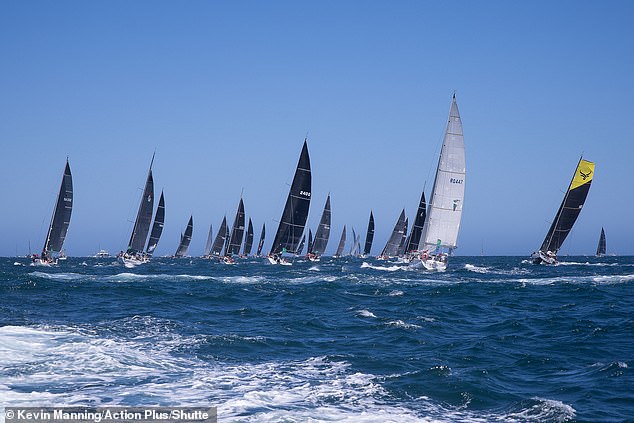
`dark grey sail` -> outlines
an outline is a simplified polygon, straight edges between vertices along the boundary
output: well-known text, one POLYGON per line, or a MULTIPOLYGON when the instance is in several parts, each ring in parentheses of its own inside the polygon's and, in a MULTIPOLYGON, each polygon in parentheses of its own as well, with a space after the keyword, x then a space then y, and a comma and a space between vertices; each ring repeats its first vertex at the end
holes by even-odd
POLYGON ((261 254, 265 239, 265 224, 263 223, 261 234, 260 238, 256 255, 258 256, 262 255, 261 254))
POLYGON ((247 256, 251 254, 252 246, 254 238, 254 232, 252 223, 251 218, 250 218, 248 223, 246 235, 245 236, 243 254, 245 256, 247 256))
POLYGON ((177 250, 174 257, 184 257, 187 253, 188 248, 190 244, 191 239, 193 230, 193 216, 190 216, 185 232, 181 236, 180 242, 177 250))
POLYGON ((211 251, 211 255, 216 257, 220 257, 224 246, 226 242, 226 235, 227 231, 226 216, 224 216, 220 228, 215 238, 211 251))
POLYGON ((312 231, 313 230, 309 229, 309 233, 307 250, 307 254, 311 254, 313 250, 313 238, 312 231))
POLYGON ((310 252, 315 255, 319 255, 323 254, 328 244, 330 231, 331 217, 330 195, 328 195, 320 221, 319 225, 316 232, 312 248, 310 252))
POLYGON ((230 256, 234 254, 239 254, 243 238, 244 230, 245 226, 245 222, 244 203, 241 197, 236 213, 231 231, 231 235, 225 254, 226 256, 230 256))
POLYGON ((382 257, 397 257, 398 249, 402 239, 404 231, 405 225, 405 212, 403 209, 393 229, 393 231, 381 254, 382 257))
POLYGON ((344 225, 342 233, 337 250, 335 254, 335 257, 341 257, 342 254, 345 246, 346 238, 346 226, 344 225))
POLYGON ((307 147, 307 143, 305 139, 293 180, 281 218, 271 249, 269 255, 277 255, 285 252, 294 253, 296 250, 304 230, 309 210, 311 195, 311 177, 310 160, 307 147))
POLYGON ((156 248, 162 233, 164 227, 165 211, 164 195, 162 191, 152 227, 146 251, 147 255, 152 256, 154 251, 156 248))
POLYGON ((375 225, 374 223, 374 219, 372 211, 371 211, 367 230, 365 243, 364 250, 364 255, 367 256, 371 253, 370 252, 372 246, 374 234, 375 225))
POLYGON ((599 240, 597 248, 596 255, 598 257, 600 257, 606 254, 606 239, 604 230, 602 227, 599 240))
POLYGON ((210 255, 213 238, 212 230, 212 226, 210 223, 210 226, 206 243, 203 253, 203 257, 207 257, 210 255))
POLYGON ((154 156, 153 156, 148 173, 143 193, 135 221, 134 227, 132 232, 127 251, 128 254, 133 254, 142 252, 144 249, 150 228, 153 210, 154 193, 153 184, 152 167, 154 156))
POLYGON ((426 203, 424 191, 423 191, 414 222, 412 229, 409 236, 408 241, 405 252, 409 252, 418 250, 419 245, 424 223, 426 216, 426 203))
POLYGON ((360 236, 357 235, 353 226, 352 231, 352 244, 349 255, 354 257, 358 257, 360 253, 360 236))
POLYGON ((52 216, 43 250, 43 256, 47 256, 51 252, 60 252, 62 248, 68 229, 72 212, 73 202, 73 191, 72 176, 68 160, 67 159, 55 207, 52 216))
POLYGON ((402 236, 401 238, 401 242, 398 247, 397 254, 399 257, 404 255, 405 249, 409 241, 409 237, 407 236, 408 226, 408 218, 406 218, 402 236))

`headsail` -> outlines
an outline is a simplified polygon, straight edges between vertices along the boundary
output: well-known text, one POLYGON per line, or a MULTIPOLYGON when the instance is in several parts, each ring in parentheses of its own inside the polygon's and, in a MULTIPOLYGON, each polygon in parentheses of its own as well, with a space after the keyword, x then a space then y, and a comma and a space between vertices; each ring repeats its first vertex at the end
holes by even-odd
POLYGON ((317 255, 323 254, 328 244, 330 231, 331 217, 330 195, 328 195, 320 221, 319 225, 316 232, 312 247, 310 249, 309 253, 317 255))
POLYGON ((153 210, 154 192, 152 170, 153 156, 148 173, 143 193, 137 214, 134 226, 129 243, 127 253, 132 254, 142 252, 144 249, 150 228, 153 210))
POLYGON ((420 241, 426 215, 426 203, 424 191, 423 192, 419 204, 417 212, 412 229, 409 236, 408 241, 405 252, 408 252, 418 250, 419 243, 420 241))
POLYGON ((238 206, 231 231, 231 236, 229 241, 228 248, 224 254, 229 256, 235 254, 239 254, 241 245, 242 243, 245 225, 245 216, 243 199, 241 198, 238 206))
POLYGON ((405 213, 404 208, 396 222, 391 235, 386 244, 380 256, 383 257, 393 257, 397 256, 399 247, 401 243, 405 227, 405 213))
POLYGON ((437 168, 429 206, 419 248, 429 250, 444 247, 451 251, 456 248, 458 235, 460 227, 464 199, 466 168, 465 161, 464 139, 461 119, 454 94, 452 100, 449 117, 437 168))
POLYGON ((335 256, 336 257, 340 257, 342 254, 345 246, 346 238, 346 226, 344 225, 342 232, 342 233, 335 256))
POLYGON ((364 253, 362 253, 366 256, 370 254, 371 249, 373 241, 374 233, 374 219, 372 211, 371 211, 369 219, 368 228, 367 228, 365 244, 364 249, 364 253))
POLYGON ((312 252, 314 242, 313 239, 312 231, 309 227, 309 233, 307 250, 307 254, 311 254, 312 252))
POLYGON ((256 255, 258 256, 262 255, 261 254, 265 239, 265 223, 263 223, 261 234, 256 255))
POLYGON ((177 250, 174 257, 184 257, 187 253, 188 248, 190 244, 191 239, 193 230, 193 216, 190 216, 185 232, 181 236, 180 242, 177 250))
POLYGON ((407 235, 408 227, 408 223, 409 221, 407 217, 405 220, 405 224, 403 229, 403 233, 401 239, 401 241, 397 250, 397 256, 401 257, 405 254, 405 249, 409 241, 409 237, 407 235))
POLYGON ((212 244, 211 254, 216 257, 220 257, 224 246, 226 241, 227 226, 226 219, 226 215, 223 219, 214 241, 213 246, 212 244))
POLYGON ((164 225, 165 211, 164 195, 162 191, 159 202, 155 216, 146 251, 147 255, 152 256, 154 251, 156 248, 162 233, 164 225))
POLYGON ((602 227, 599 240, 597 248, 596 255, 598 257, 600 257, 606 254, 606 239, 604 230, 602 227))
POLYGON ((212 229, 212 224, 210 224, 207 241, 203 252, 203 256, 206 257, 210 255, 213 238, 212 229))
POLYGON ((51 252, 60 252, 62 248, 68 229, 72 212, 73 202, 73 191, 72 176, 68 160, 67 159, 57 199, 55 208, 52 215, 43 250, 43 252, 47 254, 51 252))
POLYGON ((306 140, 305 139, 302 149, 294 177, 274 240, 270 251, 270 255, 280 254, 284 252, 294 253, 296 250, 301 236, 302 236, 308 215, 311 196, 311 175, 310 162, 306 140))
POLYGON ((564 198, 547 234, 539 250, 545 252, 549 251, 556 254, 565 240, 572 228, 582 208, 588 194, 594 174, 595 163, 580 159, 579 162, 564 198))
POLYGON ((247 256, 251 253, 254 236, 253 224, 252 223, 251 218, 249 218, 246 235, 245 236, 243 253, 246 257, 247 256))

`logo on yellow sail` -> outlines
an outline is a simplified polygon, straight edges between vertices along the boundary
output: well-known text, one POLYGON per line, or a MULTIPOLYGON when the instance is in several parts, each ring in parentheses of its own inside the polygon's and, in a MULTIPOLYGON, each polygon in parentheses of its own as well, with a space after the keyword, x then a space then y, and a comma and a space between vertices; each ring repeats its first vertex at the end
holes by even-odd
POLYGON ((594 173, 595 165, 594 163, 585 160, 581 160, 578 166, 570 187, 571 190, 577 188, 582 185, 590 183, 592 181, 594 173))

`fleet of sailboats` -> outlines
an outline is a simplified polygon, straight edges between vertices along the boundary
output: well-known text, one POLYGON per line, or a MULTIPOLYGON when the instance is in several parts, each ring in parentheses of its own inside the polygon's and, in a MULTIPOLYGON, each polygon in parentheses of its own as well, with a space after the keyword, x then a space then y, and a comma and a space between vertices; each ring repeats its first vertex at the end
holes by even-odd
MULTIPOLYGON (((403 208, 384 248, 378 256, 378 260, 398 259, 409 263, 412 267, 430 270, 445 270, 450 256, 456 248, 464 204, 466 173, 464 135, 455 94, 452 99, 429 202, 427 203, 424 188, 408 235, 408 219, 403 208)), ((315 234, 310 229, 305 233, 311 198, 311 166, 307 143, 305 138, 286 202, 267 259, 272 264, 290 265, 289 256, 300 256, 308 236, 306 259, 317 262, 325 252, 329 240, 332 215, 329 193, 315 234)), ((581 158, 555 217, 539 249, 530 255, 533 263, 557 264, 557 254, 577 219, 588 195, 594 174, 595 164, 581 158)), ((155 252, 165 225, 165 201, 163 191, 154 214, 153 154, 127 249, 116 256, 127 268, 148 262, 155 252)), ((230 230, 225 216, 215 237, 210 226, 203 254, 204 258, 215 258, 228 264, 235 263, 234 257, 247 258, 251 253, 254 240, 254 231, 252 219, 245 225, 244 201, 241 196, 230 230)), ((73 184, 69 163, 67 158, 60 188, 41 256, 32 255, 33 264, 42 265, 54 264, 65 257, 63 245, 69 227, 73 204, 73 184)), ((370 211, 363 252, 359 236, 352 227, 352 242, 349 255, 355 257, 370 257, 375 232, 374 212, 370 211)), ((193 215, 184 230, 174 257, 184 257, 187 253, 193 230, 193 215)), ((605 232, 602 227, 595 256, 600 257, 606 254, 605 232)), ((347 226, 343 225, 342 233, 334 257, 342 257, 345 246, 347 226)), ((261 257, 267 227, 263 222, 256 257, 261 257)))

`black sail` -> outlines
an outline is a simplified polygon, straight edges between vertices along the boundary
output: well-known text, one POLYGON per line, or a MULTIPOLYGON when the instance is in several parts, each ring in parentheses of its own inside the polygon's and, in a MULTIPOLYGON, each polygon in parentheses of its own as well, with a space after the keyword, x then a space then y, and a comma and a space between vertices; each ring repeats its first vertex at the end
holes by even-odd
POLYGON ((364 255, 369 255, 372 246, 374 234, 374 219, 372 211, 371 211, 367 230, 365 243, 364 250, 364 255))
POLYGON ((244 204, 241 197, 236 213, 231 231, 231 236, 226 251, 226 255, 239 254, 241 245, 242 243, 245 225, 245 221, 244 204))
POLYGON ((343 252, 345 246, 346 238, 346 226, 344 225, 342 233, 337 250, 335 254, 336 257, 340 257, 343 252))
POLYGON ((252 222, 250 217, 247 228, 247 231, 245 237, 243 255, 247 256, 252 253, 251 252, 254 238, 254 232, 252 222))
POLYGON ((401 242, 403 236, 405 225, 405 212, 403 209, 395 225, 392 233, 381 254, 381 256, 388 257, 394 257, 397 255, 399 246, 401 242))
POLYGON ((260 238, 256 255, 258 256, 262 255, 261 254, 265 239, 265 224, 263 223, 261 234, 260 238))
POLYGON ((134 226, 129 243, 127 253, 131 254, 143 251, 145 246, 150 228, 153 210, 154 192, 152 169, 153 158, 148 173, 143 193, 137 214, 134 226))
POLYGON ((226 216, 224 216, 220 228, 215 238, 211 251, 212 256, 220 257, 224 246, 226 241, 227 225, 226 220, 226 216))
POLYGON ((399 257, 404 255, 405 249, 408 243, 410 238, 407 234, 408 228, 408 218, 406 218, 403 233, 401 238, 401 242, 397 251, 397 254, 399 257))
POLYGON ((67 159, 55 208, 52 216, 43 251, 47 253, 52 251, 57 252, 61 251, 68 229, 72 212, 73 202, 73 191, 72 176, 68 160, 67 159))
POLYGON ((303 146, 290 190, 272 246, 270 254, 279 254, 285 252, 294 253, 296 250, 304 230, 309 211, 311 195, 311 175, 310 162, 306 139, 303 146))
POLYGON ((165 211, 164 195, 162 191, 152 227, 147 247, 146 252, 149 256, 152 256, 154 251, 156 248, 162 233, 164 227, 165 211))
POLYGON ((418 250, 419 245, 423 227, 426 216, 426 204, 425 195, 423 191, 421 198, 418 208, 417 212, 412 229, 410 233, 407 246, 405 250, 407 252, 418 250))
POLYGON ((595 164, 586 160, 580 159, 579 163, 576 169, 571 182, 558 211, 544 240, 540 248, 542 252, 550 251, 554 253, 558 251, 570 232, 584 204, 592 182, 595 164))
POLYGON ((310 228, 309 230, 308 245, 307 250, 307 254, 311 254, 313 250, 313 238, 312 231, 310 228))
POLYGON ((596 253, 596 256, 600 257, 606 254, 606 239, 604 230, 602 227, 599 240, 596 253))
POLYGON ((189 247, 193 231, 193 218, 191 215, 184 233, 181 237, 179 245, 177 250, 174 257, 184 257, 187 253, 188 247, 189 247))
POLYGON ((324 208, 320 221, 319 225, 316 232, 312 248, 310 252, 314 254, 319 255, 323 254, 328 244, 330 231, 331 217, 330 195, 328 195, 324 208))

